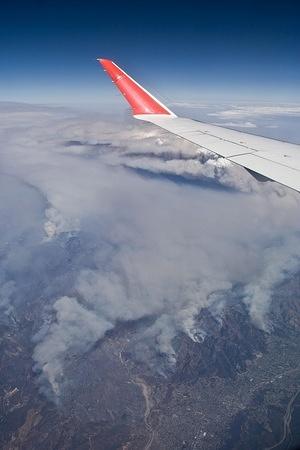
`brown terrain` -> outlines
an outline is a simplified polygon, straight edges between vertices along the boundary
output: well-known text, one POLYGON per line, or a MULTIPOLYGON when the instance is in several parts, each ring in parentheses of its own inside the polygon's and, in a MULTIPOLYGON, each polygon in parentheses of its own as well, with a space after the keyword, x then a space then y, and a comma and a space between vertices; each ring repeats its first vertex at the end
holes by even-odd
POLYGON ((194 342, 186 334, 177 335, 174 344, 177 361, 174 367, 168 366, 163 355, 157 355, 155 364, 149 365, 135 356, 135 344, 139 330, 147 327, 153 321, 151 317, 136 322, 120 323, 91 349, 83 355, 70 355, 66 361, 60 398, 49 399, 40 390, 38 375, 33 369, 31 336, 37 325, 39 310, 33 308, 21 317, 7 316, 1 320, 1 392, 0 447, 4 450, 37 450, 72 449, 119 450, 234 449, 291 449, 300 443, 300 385, 300 275, 279 286, 274 295, 271 316, 273 327, 272 332, 265 333, 252 325, 245 307, 235 301, 229 302, 221 322, 216 320, 208 310, 203 310, 199 317, 199 328, 207 330, 204 341, 194 342))

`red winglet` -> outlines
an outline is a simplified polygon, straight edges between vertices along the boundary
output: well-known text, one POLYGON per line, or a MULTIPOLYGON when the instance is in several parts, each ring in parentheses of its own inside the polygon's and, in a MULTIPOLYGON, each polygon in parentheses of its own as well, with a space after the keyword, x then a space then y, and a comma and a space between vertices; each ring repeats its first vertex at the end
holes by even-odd
POLYGON ((134 115, 153 114, 161 114, 175 116, 172 112, 136 82, 113 62, 106 59, 98 59, 99 63, 100 63, 116 85, 131 107, 134 115))

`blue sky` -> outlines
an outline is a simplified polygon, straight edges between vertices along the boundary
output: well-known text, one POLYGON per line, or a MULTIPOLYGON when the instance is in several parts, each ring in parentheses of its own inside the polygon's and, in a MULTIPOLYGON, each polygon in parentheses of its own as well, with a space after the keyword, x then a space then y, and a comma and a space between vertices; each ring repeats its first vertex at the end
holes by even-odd
POLYGON ((291 102, 300 100, 299 82, 300 78, 300 31, 298 21, 300 7, 297 1, 278 2, 274 1, 212 2, 203 1, 193 2, 134 2, 49 1, 38 2, 18 1, 2 5, 0 21, 0 50, 1 62, 0 85, 0 99, 6 100, 60 103, 82 103, 122 104, 96 63, 96 57, 106 57, 114 60, 150 90, 160 94, 165 101, 260 101, 291 102))

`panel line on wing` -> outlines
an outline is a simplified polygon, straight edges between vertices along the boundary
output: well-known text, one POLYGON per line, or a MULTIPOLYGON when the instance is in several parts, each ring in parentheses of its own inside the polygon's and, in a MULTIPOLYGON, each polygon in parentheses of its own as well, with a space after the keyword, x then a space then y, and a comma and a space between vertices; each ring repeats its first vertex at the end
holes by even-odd
MULTIPOLYGON (((282 164, 281 162, 275 161, 269 158, 264 157, 260 155, 259 156, 259 151, 255 154, 251 153, 247 153, 253 156, 261 159, 267 161, 271 162, 280 166, 283 167, 293 170, 297 172, 300 172, 300 170, 297 168, 290 166, 286 164, 282 164)), ((236 155, 228 157, 228 158, 232 158, 246 155, 247 154, 242 154, 240 155, 236 155)))

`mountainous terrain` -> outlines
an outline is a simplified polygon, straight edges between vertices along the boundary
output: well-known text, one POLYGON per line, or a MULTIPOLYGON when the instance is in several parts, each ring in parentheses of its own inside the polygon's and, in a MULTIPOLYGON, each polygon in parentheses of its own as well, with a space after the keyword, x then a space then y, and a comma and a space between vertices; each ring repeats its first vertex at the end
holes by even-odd
POLYGON ((205 322, 206 336, 194 341, 184 333, 175 337, 176 364, 170 368, 162 356, 155 361, 156 367, 151 368, 135 357, 137 333, 151 324, 153 318, 119 324, 84 355, 69 354, 65 362, 66 366, 63 382, 63 393, 57 401, 51 401, 40 392, 31 359, 32 345, 30 338, 37 311, 25 311, 22 317, 9 316, 1 325, 1 446, 4 450, 31 449, 174 449, 251 449, 292 448, 299 443, 300 399, 299 377, 300 345, 300 275, 280 285, 272 301, 273 329, 269 334, 259 330, 251 324, 244 306, 229 303, 222 320, 218 322, 207 310, 203 310, 198 318, 200 330, 205 322))

